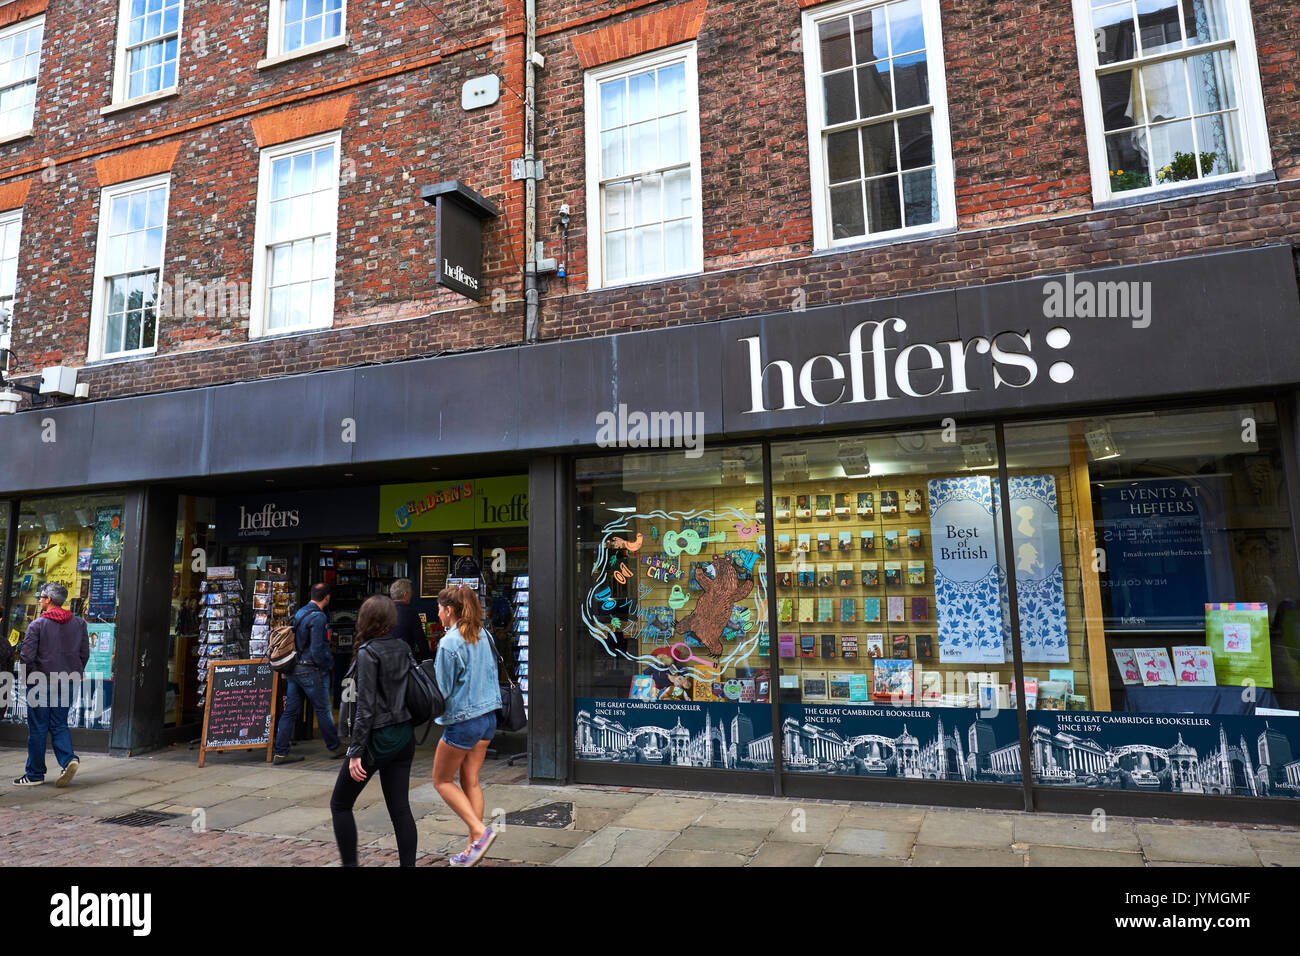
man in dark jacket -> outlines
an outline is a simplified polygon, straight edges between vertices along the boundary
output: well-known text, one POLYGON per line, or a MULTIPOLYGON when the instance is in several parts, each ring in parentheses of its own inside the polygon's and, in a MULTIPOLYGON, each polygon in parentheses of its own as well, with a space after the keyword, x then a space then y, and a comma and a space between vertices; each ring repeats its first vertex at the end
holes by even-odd
POLYGON ((88 632, 84 621, 62 608, 68 593, 65 585, 51 582, 42 586, 39 595, 40 616, 28 627, 20 652, 27 685, 28 755, 25 775, 13 781, 18 787, 43 784, 46 773, 46 738, 51 738, 56 758, 62 771, 56 783, 58 787, 67 786, 79 768, 79 759, 73 750, 68 720, 73 687, 80 683, 90 653, 88 632))
POLYGON ((430 647, 418 614, 411 606, 413 591, 412 582, 405 578, 398 578, 390 587, 390 596, 396 606, 397 620, 393 633, 410 647, 417 662, 433 657, 430 647))
POLYGON ((311 600, 294 615, 293 623, 300 659, 285 676, 288 685, 285 710, 278 722, 273 751, 273 764, 300 762, 304 757, 289 755, 290 742, 305 699, 310 702, 315 712, 325 744, 333 757, 340 758, 345 754, 332 714, 329 696, 333 657, 330 647, 326 609, 331 599, 328 585, 316 583, 311 590, 311 600))

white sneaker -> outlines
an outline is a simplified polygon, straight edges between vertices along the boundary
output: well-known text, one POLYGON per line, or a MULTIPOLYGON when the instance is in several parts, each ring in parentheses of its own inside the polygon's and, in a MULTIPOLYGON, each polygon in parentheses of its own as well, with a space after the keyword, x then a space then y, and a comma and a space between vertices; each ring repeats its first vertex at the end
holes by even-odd
POLYGON ((56 787, 61 788, 68 786, 79 768, 79 760, 74 758, 65 766, 56 782, 56 787))

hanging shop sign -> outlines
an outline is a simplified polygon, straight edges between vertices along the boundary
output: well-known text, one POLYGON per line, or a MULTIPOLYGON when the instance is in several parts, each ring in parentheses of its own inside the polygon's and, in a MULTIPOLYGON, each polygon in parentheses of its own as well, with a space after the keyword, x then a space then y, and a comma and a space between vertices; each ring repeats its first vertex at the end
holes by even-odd
POLYGON ((217 539, 224 541, 262 541, 368 535, 375 533, 374 518, 378 487, 366 487, 287 493, 230 496, 216 501, 217 539))
POLYGON ((416 483, 381 486, 379 490, 378 532, 385 533, 473 530, 528 526, 528 475, 504 477, 416 483))
POLYGON ((484 296, 482 234, 483 222, 497 217, 500 213, 494 204, 455 179, 421 189, 421 198, 436 206, 436 257, 435 278, 437 283, 476 301, 484 296))

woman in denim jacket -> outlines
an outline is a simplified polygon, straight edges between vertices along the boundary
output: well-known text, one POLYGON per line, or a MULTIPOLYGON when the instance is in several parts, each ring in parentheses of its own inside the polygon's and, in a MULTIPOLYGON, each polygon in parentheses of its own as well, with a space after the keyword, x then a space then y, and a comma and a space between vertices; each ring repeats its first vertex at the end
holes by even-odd
POLYGON ((447 630, 438 645, 435 665, 438 684, 446 702, 444 714, 436 719, 444 729, 434 757, 433 783, 443 800, 466 822, 469 832, 466 852, 452 857, 453 866, 474 866, 484 855, 497 834, 483 824, 484 798, 478 777, 496 729, 496 712, 501 706, 497 659, 491 637, 482 626, 482 610, 474 590, 463 586, 443 589, 438 595, 439 619, 447 630), (458 772, 460 783, 454 782, 458 772))

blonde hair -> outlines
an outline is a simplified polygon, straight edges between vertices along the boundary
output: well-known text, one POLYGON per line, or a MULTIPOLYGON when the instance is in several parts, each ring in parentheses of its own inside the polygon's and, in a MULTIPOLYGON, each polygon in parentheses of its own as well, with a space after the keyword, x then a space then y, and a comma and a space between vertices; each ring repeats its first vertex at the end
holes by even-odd
POLYGON ((464 585, 442 589, 437 598, 439 604, 451 608, 456 619, 456 624, 461 637, 469 644, 475 644, 478 640, 483 624, 483 612, 477 596, 474 590, 464 585))

